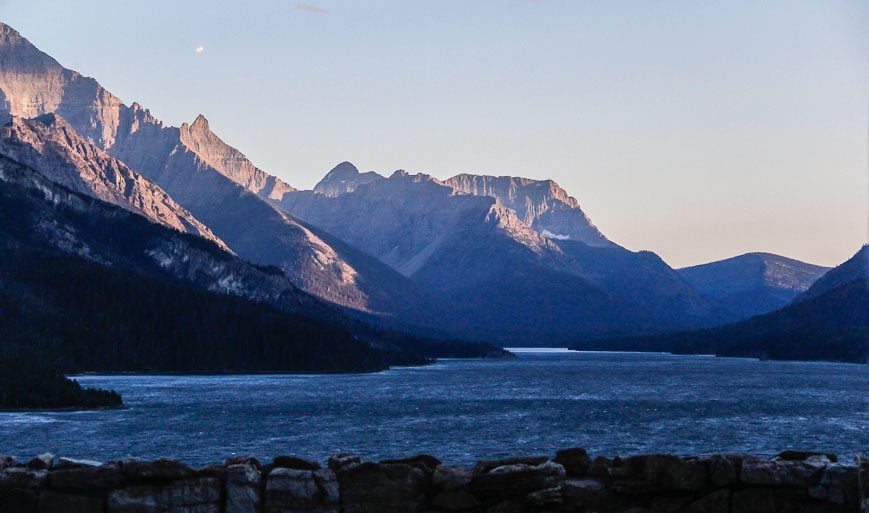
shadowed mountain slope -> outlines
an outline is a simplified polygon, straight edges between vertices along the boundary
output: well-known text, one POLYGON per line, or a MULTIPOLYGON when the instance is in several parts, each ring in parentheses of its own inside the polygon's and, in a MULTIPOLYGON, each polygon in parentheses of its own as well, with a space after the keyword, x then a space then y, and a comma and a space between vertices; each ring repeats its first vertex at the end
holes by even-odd
POLYGON ((777 311, 718 328, 650 337, 641 337, 576 343, 574 349, 626 350, 631 351, 664 351, 682 353, 698 353, 785 360, 818 360, 869 363, 869 268, 865 265, 866 251, 866 246, 852 258, 827 273, 831 278, 814 293, 807 295, 777 311))
POLYGON ((73 190, 111 203, 143 216, 154 222, 208 239, 227 250, 225 244, 191 214, 172 199, 166 192, 119 161, 109 156, 84 139, 61 118, 55 114, 46 114, 31 120, 16 117, 0 129, 0 154, 39 170, 41 174, 53 182, 73 190))
POLYGON ((722 308, 730 320, 739 320, 776 310, 786 305, 807 289, 830 268, 823 267, 768 253, 750 253, 728 259, 701 265, 680 269, 679 273, 702 294, 722 308))

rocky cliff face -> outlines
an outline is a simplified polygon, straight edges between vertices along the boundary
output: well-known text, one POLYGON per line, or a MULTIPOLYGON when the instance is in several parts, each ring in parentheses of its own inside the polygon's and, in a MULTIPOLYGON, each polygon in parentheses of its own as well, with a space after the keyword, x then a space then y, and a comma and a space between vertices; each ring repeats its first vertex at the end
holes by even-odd
POLYGON ((150 223, 138 214, 96 198, 92 195, 79 193, 48 179, 35 169, 0 154, 0 209, 15 213, 15 222, 5 226, 5 231, 31 243, 52 247, 113 268, 128 268, 144 274, 180 281, 209 291, 232 295, 258 302, 268 303, 287 311, 304 313, 320 311, 318 302, 299 290, 281 273, 252 265, 228 253, 212 242, 183 234, 159 224, 150 223))
POLYGON ((103 149, 111 147, 121 126, 127 122, 125 109, 121 101, 103 88, 93 79, 62 67, 57 61, 40 51, 8 25, 0 23, 0 95, 4 100, 0 119, 11 115, 29 118, 55 112, 66 119, 87 138, 103 149))
POLYGON ((183 123, 179 129, 181 143, 195 153, 208 165, 244 188, 264 198, 279 199, 286 193, 296 190, 273 175, 269 175, 252 164, 241 152, 227 144, 211 131, 207 120, 201 113, 192 124, 183 123))
MULTIPOLYGON (((496 234, 526 246, 531 254, 551 253, 554 257, 559 251, 557 247, 528 228, 514 214, 491 198, 460 195, 433 177, 422 174, 413 175, 398 170, 391 177, 361 185, 351 193, 347 192, 331 197, 316 193, 287 194, 278 205, 288 212, 335 235, 386 263, 406 276, 413 276, 431 262, 433 255, 450 239, 459 237, 464 227, 481 229, 475 236, 480 237, 496 234)), ((456 276, 463 275, 465 279, 473 279, 466 269, 455 269, 456 276)))
POLYGON ((70 189, 119 206, 157 223, 205 238, 226 249, 225 244, 204 225, 159 187, 125 165, 97 148, 78 134, 67 122, 55 114, 46 114, 30 120, 14 117, 10 123, 0 129, 0 154, 37 170, 50 181, 70 189))
POLYGON ((729 320, 739 320, 774 311, 786 305, 798 295, 807 289, 829 269, 776 255, 765 253, 750 253, 720 261, 680 269, 679 273, 701 293, 720 306, 726 313, 729 320))
POLYGON ((501 177, 460 174, 444 183, 463 193, 494 198, 507 207, 515 212, 519 219, 539 233, 556 240, 570 240, 582 242, 591 246, 609 247, 613 245, 593 224, 586 214, 581 210, 578 201, 552 180, 541 181, 514 177, 501 177))

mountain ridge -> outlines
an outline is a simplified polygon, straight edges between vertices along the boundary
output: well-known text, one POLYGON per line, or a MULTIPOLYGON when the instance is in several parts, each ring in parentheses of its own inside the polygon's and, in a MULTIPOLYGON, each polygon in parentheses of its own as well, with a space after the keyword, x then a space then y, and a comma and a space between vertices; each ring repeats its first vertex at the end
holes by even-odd
POLYGON ((268 196, 278 196, 293 189, 263 172, 212 133, 204 116, 178 128, 166 126, 138 103, 127 106, 92 79, 62 67, 57 61, 40 51, 12 28, 0 22, 0 90, 5 114, 29 117, 55 112, 98 147, 158 185, 176 201, 206 225, 238 255, 255 263, 279 267, 301 288, 328 301, 362 314, 391 317, 406 316, 413 309, 418 320, 428 319, 432 311, 411 284, 387 267, 344 244, 332 247, 310 227, 302 224, 268 203, 268 196))
POLYGON ((769 253, 752 252, 722 260, 679 269, 679 273, 702 294, 717 304, 727 312, 727 317, 732 320, 738 320, 774 311, 786 305, 806 290, 830 268, 824 267, 769 253))

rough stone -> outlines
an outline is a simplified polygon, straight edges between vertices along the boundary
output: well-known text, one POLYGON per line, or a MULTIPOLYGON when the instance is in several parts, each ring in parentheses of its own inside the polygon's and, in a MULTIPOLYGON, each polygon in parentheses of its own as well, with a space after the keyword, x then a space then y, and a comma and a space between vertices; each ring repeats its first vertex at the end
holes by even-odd
POLYGON ((830 453, 826 453, 807 451, 788 450, 782 452, 775 457, 778 459, 788 461, 805 461, 810 460, 817 461, 821 460, 817 457, 823 457, 828 461, 834 463, 838 461, 837 455, 830 453))
POLYGON ((527 509, 523 502, 515 500, 510 500, 508 501, 504 501, 493 506, 485 510, 488 513, 526 513, 527 509))
POLYGON ((477 495, 487 504, 492 504, 511 499, 523 499, 530 493, 541 490, 558 487, 563 483, 565 475, 564 467, 556 463, 547 461, 544 463, 534 466, 524 463, 515 463, 493 468, 490 472, 475 475, 469 486, 469 491, 477 495))
POLYGON ((83 459, 77 459, 62 457, 57 459, 57 461, 52 467, 58 470, 74 469, 86 467, 98 467, 104 464, 98 461, 83 459))
POLYGON ((436 467, 433 476, 433 485, 444 490, 454 490, 468 485, 471 481, 474 475, 472 469, 460 466, 449 466, 441 465, 436 467))
POLYGON ((267 478, 264 501, 266 513, 275 513, 305 511, 314 511, 319 509, 322 494, 314 476, 314 471, 284 468, 276 468, 270 472, 267 478))
POLYGON ((441 461, 438 459, 432 456, 424 454, 421 454, 407 458, 392 459, 381 461, 382 464, 407 464, 419 466, 430 471, 434 471, 437 467, 441 465, 441 461))
POLYGON ((251 455, 238 455, 225 459, 223 465, 226 467, 237 465, 248 465, 253 466, 259 469, 263 466, 262 465, 258 458, 251 455))
POLYGON ((752 485, 793 486, 805 486, 813 476, 819 473, 823 466, 799 461, 773 460, 762 460, 751 458, 742 461, 740 476, 742 482, 752 485))
POLYGON ((494 460, 482 460, 477 463, 474 468, 474 473, 485 473, 490 471, 495 468, 520 464, 532 466, 540 465, 550 460, 547 456, 520 456, 494 460))
POLYGON ((56 489, 76 490, 99 489, 110 489, 119 487, 125 482, 119 463, 108 463, 98 466, 82 466, 53 471, 49 473, 48 483, 51 488, 56 489))
POLYGON ((50 453, 45 453, 34 457, 27 462, 26 467, 31 469, 38 470, 48 470, 52 467, 55 456, 50 453))
POLYGON ((591 463, 587 472, 588 476, 600 478, 609 476, 609 468, 613 462, 610 459, 602 456, 597 456, 591 463))
POLYGON ((173 480, 190 478, 196 476, 196 471, 187 465, 175 460, 162 458, 151 462, 135 460, 128 460, 123 463, 123 474, 129 479, 133 481, 166 480, 173 480))
POLYGON ((434 499, 433 504, 436 508, 447 511, 462 511, 475 510, 481 506, 480 500, 475 496, 467 492, 460 490, 448 490, 438 494, 434 499))
POLYGON ((226 513, 257 513, 260 509, 260 499, 261 475, 258 467, 252 464, 235 464, 227 467, 226 474, 226 513))
POLYGON ((39 504, 39 513, 104 513, 102 498, 98 496, 76 495, 47 490, 40 493, 38 498, 39 504))
POLYGON ((562 486, 562 489, 565 503, 577 508, 584 508, 592 506, 596 504, 600 496, 605 493, 605 485, 600 481, 593 479, 567 479, 562 486))
POLYGON ((4 456, 0 456, 0 470, 14 467, 19 466, 19 462, 15 457, 11 456, 7 456, 3 455, 4 456))
POLYGON ((208 477, 217 478, 223 480, 226 476, 227 466, 214 464, 202 468, 195 471, 195 477, 208 477))
POLYGON ((775 497, 772 491, 763 489, 749 489, 738 491, 732 494, 731 512, 748 513, 778 513, 777 510, 775 497))
POLYGON ((629 480, 627 479, 637 480, 641 480, 645 479, 645 472, 646 462, 649 457, 648 455, 637 455, 639 456, 621 457, 615 457, 609 466, 609 475, 614 479, 629 480))
POLYGON ((654 497, 651 502, 650 513, 680 513, 686 506, 692 502, 692 497, 676 496, 666 496, 662 497, 654 497))
POLYGON ((565 469, 567 476, 576 477, 585 476, 591 464, 591 460, 586 450, 582 448, 572 448, 558 451, 553 461, 562 465, 565 469))
POLYGON ((37 513, 37 496, 36 491, 20 489, 4 489, 0 488, 0 513, 37 513))
POLYGON ((677 491, 699 491, 705 489, 708 485, 708 468, 705 462, 698 459, 688 459, 664 455, 654 455, 647 458, 645 464, 645 478, 654 488, 659 489, 677 491))
POLYGON ((108 498, 108 513, 220 513, 221 485, 219 480, 212 478, 195 478, 177 481, 161 486, 148 485, 132 486, 110 492, 108 498))
POLYGON ((328 467, 335 473, 345 470, 362 463, 362 461, 360 457, 356 455, 347 453, 339 453, 330 457, 328 461, 328 467))
POLYGON ((525 501, 531 508, 537 510, 541 509, 545 510, 552 509, 561 509, 563 502, 562 487, 554 487, 530 493, 526 497, 525 501))
POLYGON ((48 472, 28 469, 19 467, 13 467, 0 471, 0 488, 38 488, 44 485, 48 476, 48 472))
POLYGON ((810 497, 838 504, 856 505, 860 494, 858 467, 839 464, 833 464, 825 467, 810 486, 808 492, 810 497))
POLYGON ((322 500, 325 504, 338 504, 340 501, 340 487, 335 473, 329 469, 322 469, 314 472, 314 477, 318 487, 320 489, 322 500))
POLYGON ((344 513, 411 513, 421 511, 426 504, 430 481, 427 473, 415 465, 363 463, 337 473, 341 491, 341 503, 344 513))
POLYGON ((736 485, 739 481, 738 470, 741 466, 742 458, 730 455, 712 455, 700 459, 706 464, 709 479, 709 483, 712 488, 723 488, 736 485))
POLYGON ((682 512, 685 513, 730 513, 731 490, 718 490, 702 497, 690 503, 682 512))
POLYGON ((315 471, 321 469, 321 465, 318 463, 293 456, 276 456, 272 462, 273 468, 283 468, 301 470, 315 471))

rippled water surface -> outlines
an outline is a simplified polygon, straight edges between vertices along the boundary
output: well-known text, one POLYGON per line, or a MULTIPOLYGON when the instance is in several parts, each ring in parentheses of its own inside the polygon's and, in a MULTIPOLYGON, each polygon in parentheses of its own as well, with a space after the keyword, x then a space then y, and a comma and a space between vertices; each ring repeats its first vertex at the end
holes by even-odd
POLYGON ((90 376, 77 378, 85 385, 116 389, 123 395, 128 409, 90 412, 0 413, 0 453, 26 457, 46 451, 69 456, 101 459, 172 456, 197 464, 215 463, 236 452, 266 456, 293 454, 320 460, 337 451, 353 451, 372 459, 427 452, 453 463, 469 463, 479 458, 526 453, 551 453, 558 448, 582 446, 599 455, 653 452, 702 453, 727 451, 772 454, 786 448, 824 449, 845 456, 869 450, 869 366, 780 362, 641 354, 565 353, 522 354, 514 361, 446 360, 430 367, 397 369, 369 375, 271 376, 90 376))

